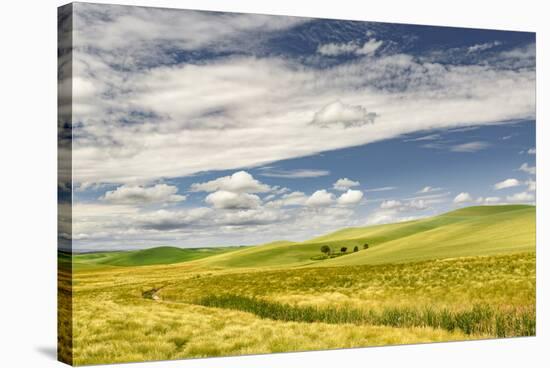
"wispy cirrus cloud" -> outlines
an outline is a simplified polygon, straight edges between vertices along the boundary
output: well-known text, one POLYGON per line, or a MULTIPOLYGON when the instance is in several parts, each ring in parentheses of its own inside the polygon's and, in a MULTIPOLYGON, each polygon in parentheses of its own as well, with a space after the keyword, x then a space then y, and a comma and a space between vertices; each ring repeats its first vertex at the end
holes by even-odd
POLYGON ((267 169, 262 171, 259 175, 267 177, 282 178, 296 179, 307 178, 313 178, 330 175, 330 171, 326 170, 312 169, 305 169, 285 170, 281 170, 267 169))
POLYGON ((380 192, 389 191, 397 189, 397 187, 393 186, 386 186, 384 187, 380 187, 376 188, 366 189, 365 192, 380 192))
POLYGON ((529 174, 534 175, 536 174, 536 167, 534 166, 529 166, 529 164, 527 163, 523 163, 519 168, 519 170, 529 174))
POLYGON ((449 151, 456 152, 466 152, 468 153, 475 152, 486 149, 490 147, 490 143, 481 141, 474 141, 472 142, 464 143, 451 146, 449 151))

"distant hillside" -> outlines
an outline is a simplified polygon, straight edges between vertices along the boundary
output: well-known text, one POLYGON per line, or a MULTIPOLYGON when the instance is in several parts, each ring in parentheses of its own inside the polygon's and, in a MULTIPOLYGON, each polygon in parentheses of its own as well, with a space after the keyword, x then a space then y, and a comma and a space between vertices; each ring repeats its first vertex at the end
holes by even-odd
POLYGON ((131 251, 106 252, 90 253, 73 255, 73 266, 77 269, 81 269, 96 268, 100 266, 135 266, 178 263, 182 262, 195 260, 241 249, 242 247, 199 248, 181 248, 165 246, 147 249, 131 251))
POLYGON ((282 242, 253 247, 196 261, 195 264, 210 267, 230 268, 237 267, 270 267, 315 265, 322 266, 393 263, 456 257, 521 252, 535 250, 535 207, 524 205, 508 205, 504 206, 479 206, 465 208, 429 218, 406 222, 357 228, 344 229, 300 243, 282 242), (341 247, 347 247, 349 252, 357 245, 361 251, 332 259, 315 261, 311 258, 321 255, 320 249, 321 245, 328 245, 335 251, 339 251, 341 247), (361 250, 365 243, 369 243, 369 249, 361 250))
MULTIPOLYGON (((190 262, 199 268, 238 268, 304 266, 326 266, 395 263, 457 257, 535 251, 535 207, 524 205, 506 205, 504 206, 478 206, 464 208, 433 217, 413 221, 373 226, 342 229, 304 242, 278 241, 251 247, 191 248, 161 247, 131 251, 89 253, 72 256, 74 270, 92 269, 116 266, 120 267, 179 263, 190 262), (341 247, 348 247, 348 254, 336 258, 320 260, 311 259, 322 255, 319 248, 326 244, 335 252, 339 252, 341 247), (361 250, 355 253, 351 252, 356 245, 361 250), (364 243, 369 243, 369 249, 363 250, 364 243)), ((67 262, 67 256, 62 256, 59 261, 67 262)))

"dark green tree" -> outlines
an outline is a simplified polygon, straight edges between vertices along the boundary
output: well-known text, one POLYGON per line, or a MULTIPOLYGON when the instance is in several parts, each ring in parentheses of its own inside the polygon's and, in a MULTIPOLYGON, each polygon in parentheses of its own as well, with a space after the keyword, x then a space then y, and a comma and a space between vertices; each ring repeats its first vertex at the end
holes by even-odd
POLYGON ((366 242, 363 246, 363 249, 368 249, 369 248, 369 244, 367 243, 366 242))
POLYGON ((321 246, 321 249, 320 249, 322 253, 324 253, 328 255, 331 253, 331 250, 329 246, 325 245, 321 246))
POLYGON ((346 253, 347 249, 347 247, 343 247, 340 249, 341 253, 346 253))
POLYGON ((353 250, 353 252, 358 252, 359 250, 358 246, 355 246, 353 250))

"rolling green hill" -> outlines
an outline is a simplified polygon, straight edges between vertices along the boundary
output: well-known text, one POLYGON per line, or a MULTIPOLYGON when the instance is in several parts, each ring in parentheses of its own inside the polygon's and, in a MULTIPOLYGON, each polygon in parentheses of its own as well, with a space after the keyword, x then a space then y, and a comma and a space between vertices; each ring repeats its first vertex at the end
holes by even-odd
POLYGON ((241 247, 198 248, 181 248, 165 246, 147 249, 131 251, 101 252, 95 253, 77 254, 73 255, 73 267, 76 269, 89 269, 104 266, 135 266, 178 263, 182 262, 195 260, 211 256, 242 249, 241 247))
POLYGON ((103 252, 73 255, 73 268, 77 270, 91 269, 114 266, 137 266, 189 262, 201 268, 246 268, 269 267, 325 266, 395 263, 468 256, 535 251, 535 207, 524 205, 504 205, 502 206, 478 206, 464 208, 433 217, 413 221, 365 227, 347 228, 303 242, 279 241, 251 247, 190 248, 162 247, 132 251, 103 252), (322 255, 319 248, 327 244, 336 254, 342 246, 348 248, 348 254, 336 258, 320 260, 311 259, 322 255), (360 248, 359 252, 351 252, 356 245, 360 248), (369 249, 363 250, 364 243, 369 243, 369 249))
POLYGON ((383 225, 345 229, 300 243, 282 242, 253 247, 200 260, 193 263, 206 267, 232 268, 237 267, 273 267, 314 265, 319 266, 396 263, 434 259, 522 252, 535 250, 535 207, 524 205, 508 205, 504 206, 480 206, 464 208, 437 216, 413 221, 383 225), (355 245, 360 248, 360 252, 347 254, 337 258, 315 261, 311 258, 321 255, 320 249, 321 245, 329 245, 334 252, 345 246, 349 253, 355 245), (361 250, 364 243, 369 243, 369 249, 361 250))

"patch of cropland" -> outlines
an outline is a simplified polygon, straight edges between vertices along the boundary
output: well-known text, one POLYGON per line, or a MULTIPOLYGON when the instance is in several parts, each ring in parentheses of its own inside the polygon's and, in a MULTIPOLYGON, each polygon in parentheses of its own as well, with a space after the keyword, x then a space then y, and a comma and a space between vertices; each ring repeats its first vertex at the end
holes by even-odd
POLYGON ((74 365, 262 353, 476 339, 500 336, 529 335, 534 330, 535 286, 535 253, 524 253, 425 261, 399 264, 265 269, 200 269, 192 264, 199 261, 144 267, 121 267, 74 273, 72 283, 73 347, 74 365))
POLYGON ((329 266, 415 262, 423 260, 535 251, 535 207, 524 205, 504 205, 502 206, 480 206, 464 208, 437 216, 413 221, 383 225, 345 229, 301 243, 284 242, 252 247, 235 252, 205 259, 197 262, 207 268, 222 268, 310 266, 329 266), (346 257, 323 257, 322 246, 328 246, 332 255, 345 253, 346 257), (367 243, 369 249, 364 249, 367 243))
POLYGON ((435 260, 398 264, 295 268, 262 270, 258 269, 197 274, 170 284, 160 291, 160 295, 164 300, 191 303, 213 295, 237 295, 252 298, 256 297, 275 302, 299 306, 332 306, 337 305, 355 309, 380 310, 387 307, 435 305, 454 310, 466 309, 483 304, 517 307, 533 304, 535 299, 535 253, 518 254, 435 260))
POLYGON ((242 249, 242 247, 197 248, 158 247, 148 249, 128 251, 103 252, 79 254, 74 254, 72 258, 75 269, 90 269, 105 266, 118 266, 123 267, 149 265, 171 264, 195 260, 242 249))

